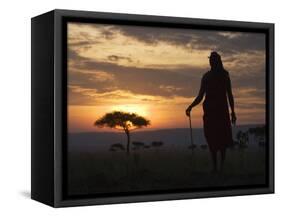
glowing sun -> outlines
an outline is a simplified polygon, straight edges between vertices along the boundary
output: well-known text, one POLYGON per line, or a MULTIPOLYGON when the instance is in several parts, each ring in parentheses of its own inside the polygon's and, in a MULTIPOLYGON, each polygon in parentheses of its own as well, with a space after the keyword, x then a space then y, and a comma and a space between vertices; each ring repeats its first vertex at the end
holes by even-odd
POLYGON ((135 113, 142 116, 147 116, 149 112, 148 111, 147 107, 143 105, 137 104, 124 104, 122 105, 116 105, 111 107, 111 110, 114 111, 121 111, 131 113, 135 113))

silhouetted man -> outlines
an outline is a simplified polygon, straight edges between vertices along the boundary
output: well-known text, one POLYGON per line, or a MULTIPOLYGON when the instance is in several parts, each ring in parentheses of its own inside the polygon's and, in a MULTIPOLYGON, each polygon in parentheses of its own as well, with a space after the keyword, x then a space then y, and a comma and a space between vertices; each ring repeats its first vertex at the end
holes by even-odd
POLYGON ((204 116, 203 114, 204 133, 211 153, 213 164, 213 171, 216 172, 217 170, 217 152, 220 152, 221 156, 221 165, 220 169, 222 169, 224 164, 226 151, 226 146, 234 144, 233 143, 231 125, 236 123, 236 117, 234 109, 234 102, 231 85, 231 81, 228 72, 224 69, 221 57, 217 52, 212 52, 209 58, 211 69, 202 77, 200 90, 198 95, 192 103, 186 110, 186 115, 190 116, 192 108, 200 103, 205 95, 203 106, 204 116), (231 121, 229 116, 228 101, 231 108, 231 121))

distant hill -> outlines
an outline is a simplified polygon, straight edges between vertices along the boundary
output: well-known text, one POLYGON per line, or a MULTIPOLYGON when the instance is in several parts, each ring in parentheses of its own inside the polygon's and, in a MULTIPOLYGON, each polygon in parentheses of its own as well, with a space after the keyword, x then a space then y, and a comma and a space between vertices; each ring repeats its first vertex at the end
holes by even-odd
MULTIPOLYGON (((120 132, 87 132, 85 133, 70 133, 68 136, 68 150, 71 152, 105 151, 109 149, 111 144, 117 143, 126 144, 126 138, 124 133, 120 132)), ((166 129, 146 131, 140 131, 132 132, 131 137, 131 141, 135 141, 142 142, 149 145, 154 141, 162 141, 164 144, 163 148, 167 149, 174 148, 182 148, 187 147, 190 143, 190 133, 189 128, 174 128, 172 129, 166 129)), ((206 144, 206 141, 204 137, 204 133, 202 128, 193 129, 193 135, 194 143, 199 145, 206 144)), ((236 133, 240 130, 245 131, 252 127, 261 126, 259 125, 242 125, 233 127, 233 136, 235 139, 236 133)), ((253 138, 250 138, 250 143, 253 143, 253 138)))

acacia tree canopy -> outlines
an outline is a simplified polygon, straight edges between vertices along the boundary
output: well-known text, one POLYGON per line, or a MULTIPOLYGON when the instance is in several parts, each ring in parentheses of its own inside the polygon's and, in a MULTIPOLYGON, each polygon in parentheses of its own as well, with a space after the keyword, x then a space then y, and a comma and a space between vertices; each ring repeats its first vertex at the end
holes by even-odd
POLYGON ((95 122, 95 125, 99 127, 107 127, 115 129, 132 130, 141 128, 149 125, 150 121, 141 116, 138 115, 134 113, 130 113, 118 111, 113 111, 115 112, 107 113, 102 117, 95 122))

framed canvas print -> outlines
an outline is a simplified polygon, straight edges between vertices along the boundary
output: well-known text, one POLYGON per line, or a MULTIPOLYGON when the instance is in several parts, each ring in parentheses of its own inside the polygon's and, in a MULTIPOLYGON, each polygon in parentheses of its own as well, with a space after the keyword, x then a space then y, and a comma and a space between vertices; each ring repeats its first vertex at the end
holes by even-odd
POLYGON ((32 198, 55 207, 178 199, 270 193, 274 191, 274 25, 266 23, 242 22, 106 13, 59 10, 55 10, 32 19, 32 198))

